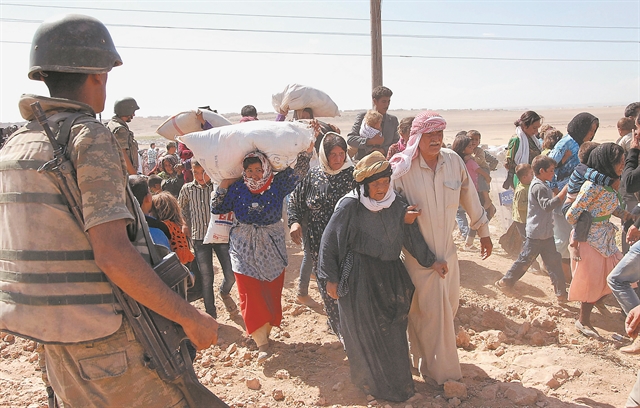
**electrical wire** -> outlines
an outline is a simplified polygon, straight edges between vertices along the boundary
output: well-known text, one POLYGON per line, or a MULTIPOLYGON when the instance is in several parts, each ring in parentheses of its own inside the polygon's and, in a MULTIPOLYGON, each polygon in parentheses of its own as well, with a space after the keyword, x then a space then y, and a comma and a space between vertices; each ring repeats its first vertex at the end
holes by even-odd
MULTIPOLYGON (((369 22, 369 18, 337 17, 286 15, 252 14, 244 13, 229 13, 200 11, 196 12, 182 11, 156 10, 132 9, 103 8, 97 7, 86 7, 50 5, 17 4, 15 3, 2 3, 1 5, 22 7, 87 10, 104 11, 131 12, 166 14, 195 15, 206 15, 224 16, 243 17, 274 18, 287 19, 285 18, 295 19, 325 20, 346 21, 356 21, 369 22)), ((423 20, 387 19, 382 19, 383 22, 411 23, 430 24, 453 25, 505 26, 516 27, 534 27, 584 29, 607 29, 640 30, 640 27, 626 26, 594 26, 539 24, 505 23, 479 22, 435 21, 423 20)))
MULTIPOLYGON (((193 48, 171 47, 153 47, 131 46, 117 46, 118 49, 154 50, 167 51, 182 51, 205 52, 228 53, 253 54, 292 55, 325 56, 354 57, 365 57, 370 58, 370 54, 337 53, 323 52, 272 51, 266 50, 239 50, 217 49, 193 48)), ((447 56, 410 55, 400 54, 384 54, 383 58, 402 58, 409 59, 413 58, 420 59, 443 59, 466 60, 512 61, 551 62, 611 62, 634 63, 640 62, 639 60, 611 59, 567 59, 545 58, 518 58, 496 57, 447 56)), ((0 43, 30 45, 30 42, 18 41, 0 40, 0 43)))
MULTIPOLYGON (((154 29, 171 29, 205 31, 255 33, 281 34, 296 35, 320 35, 345 36, 370 37, 370 33, 320 32, 312 31, 276 30, 252 29, 220 28, 206 27, 164 26, 134 24, 112 23, 105 23, 106 26, 115 27, 154 29)), ((383 34, 383 37, 392 38, 438 39, 457 40, 474 40, 507 41, 542 42, 561 42, 584 43, 608 43, 631 44, 640 44, 640 40, 612 40, 590 39, 574 39, 540 38, 500 37, 455 36, 435 35, 403 34, 383 34)), ((29 23, 40 24, 43 20, 35 20, 11 18, 0 18, 0 21, 20 23, 29 23)))

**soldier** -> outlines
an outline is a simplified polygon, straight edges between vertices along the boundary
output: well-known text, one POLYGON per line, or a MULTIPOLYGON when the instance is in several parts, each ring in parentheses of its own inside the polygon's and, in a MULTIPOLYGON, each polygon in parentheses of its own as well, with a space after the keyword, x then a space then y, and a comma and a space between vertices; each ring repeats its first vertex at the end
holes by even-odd
POLYGON ((139 164, 138 145, 134 137, 134 133, 129 129, 127 123, 130 123, 135 115, 135 111, 140 109, 133 97, 126 97, 115 102, 114 107, 115 114, 107 124, 107 128, 114 134, 119 144, 123 151, 128 174, 133 175, 137 174, 138 164, 139 164))
POLYGON ((177 386, 162 381, 156 372, 146 366, 144 350, 127 320, 122 318, 107 278, 140 303, 159 314, 181 325, 188 336, 200 350, 217 342, 217 322, 207 314, 193 307, 163 283, 149 264, 150 243, 146 242, 139 209, 126 197, 127 178, 122 151, 113 135, 94 116, 104 109, 108 72, 122 63, 108 31, 100 21, 88 16, 68 15, 43 22, 34 35, 31 49, 29 79, 44 81, 51 96, 22 95, 19 105, 21 114, 28 122, 0 150, 0 254, 0 330, 44 343, 48 377, 58 397, 66 406, 81 407, 131 406, 186 407, 187 403, 177 386), (67 206, 57 181, 36 169, 53 157, 52 145, 31 111, 30 103, 40 103, 55 134, 59 128, 58 140, 66 146, 66 155, 75 166, 85 230, 81 229, 67 206), (75 120, 67 142, 62 141, 67 118, 75 120))

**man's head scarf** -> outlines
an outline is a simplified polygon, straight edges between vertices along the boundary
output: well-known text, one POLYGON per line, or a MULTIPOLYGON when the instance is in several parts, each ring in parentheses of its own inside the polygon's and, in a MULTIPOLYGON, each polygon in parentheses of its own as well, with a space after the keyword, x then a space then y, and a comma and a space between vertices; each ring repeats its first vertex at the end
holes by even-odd
POLYGON ((598 123, 598 118, 591 114, 586 112, 584 112, 577 115, 571 120, 567 126, 567 133, 579 144, 577 145, 582 145, 586 136, 589 132, 591 128, 593 123, 598 123))
POLYGON ((263 171, 263 175, 261 179, 256 181, 252 178, 247 176, 245 171, 243 171, 243 177, 245 185, 247 186, 251 193, 256 194, 261 194, 269 188, 273 178, 272 168, 267 158, 263 153, 259 151, 255 151, 246 155, 244 159, 255 157, 259 159, 261 163, 263 171))
POLYGON ((419 143, 423 134, 446 130, 446 121, 440 114, 434 111, 424 111, 416 116, 412 123, 409 140, 406 149, 402 152, 397 153, 390 159, 390 163, 393 169, 392 179, 397 179, 408 172, 411 165, 411 161, 418 156, 419 148, 419 143))
POLYGON ((612 178, 612 179, 616 179, 620 177, 615 170, 615 164, 624 159, 624 148, 614 143, 603 143, 598 146, 591 152, 587 161, 587 166, 596 170, 600 173, 612 178))

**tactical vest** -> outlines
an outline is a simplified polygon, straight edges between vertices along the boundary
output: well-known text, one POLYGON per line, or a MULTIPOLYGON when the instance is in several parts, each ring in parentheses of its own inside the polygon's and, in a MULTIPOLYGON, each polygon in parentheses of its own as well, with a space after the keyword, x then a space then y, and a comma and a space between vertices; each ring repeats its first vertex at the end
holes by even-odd
MULTIPOLYGON (((115 332, 121 326, 122 316, 116 313, 116 302, 106 276, 97 266, 88 240, 69 210, 56 182, 47 173, 40 173, 36 170, 53 157, 53 147, 36 121, 28 123, 11 137, 0 151, 0 223, 2 230, 0 237, 0 330, 10 332, 45 343, 75 343, 103 338, 115 332)), ((149 252, 140 227, 133 244, 149 263, 149 252)), ((61 122, 70 113, 58 113, 47 119, 55 134, 61 122)), ((93 117, 84 116, 77 120, 74 128, 90 122, 98 123, 93 117)), ((128 200, 128 206, 132 212, 140 210, 128 200)))
POLYGON ((129 129, 127 124, 118 117, 114 117, 107 123, 107 127, 116 137, 122 148, 128 151, 128 156, 135 170, 138 171, 139 161, 139 155, 138 153, 139 149, 137 141, 135 140, 133 132, 129 129), (121 132, 126 135, 126 137, 122 137, 118 134, 121 132), (126 144, 122 143, 126 140, 126 144))

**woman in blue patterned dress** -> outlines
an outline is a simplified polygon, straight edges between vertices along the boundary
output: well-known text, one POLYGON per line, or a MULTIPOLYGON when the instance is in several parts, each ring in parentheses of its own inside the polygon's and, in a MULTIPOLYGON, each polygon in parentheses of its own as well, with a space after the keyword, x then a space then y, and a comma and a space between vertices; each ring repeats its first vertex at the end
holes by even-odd
MULTIPOLYGON (((319 155, 320 165, 312 168, 306 176, 297 186, 289 198, 288 215, 288 223, 292 240, 300 245, 302 239, 308 245, 312 257, 314 274, 317 269, 318 256, 322 234, 334 211, 335 206, 339 199, 352 189, 353 177, 353 164, 347 154, 347 145, 345 139, 337 133, 328 132, 323 139, 320 148, 319 155), (303 238, 301 223, 306 218, 308 225, 303 238)), ((338 305, 336 300, 327 295, 325 281, 318 279, 318 288, 325 305, 329 326, 334 333, 340 337, 338 305)), ((309 305, 310 298, 308 294, 309 276, 301 276, 298 291, 298 302, 309 305)))
POLYGON ((259 349, 258 362, 263 362, 269 355, 269 334, 273 326, 279 326, 282 318, 281 297, 284 280, 284 269, 288 264, 283 225, 281 219, 284 198, 293 191, 300 179, 307 173, 313 147, 313 142, 306 151, 298 154, 295 168, 288 168, 274 175, 270 164, 265 155, 258 151, 248 154, 243 161, 244 170, 242 180, 223 180, 212 199, 211 210, 213 214, 224 214, 234 211, 236 220, 230 231, 229 251, 238 289, 241 311, 247 331, 255 341, 259 349))

